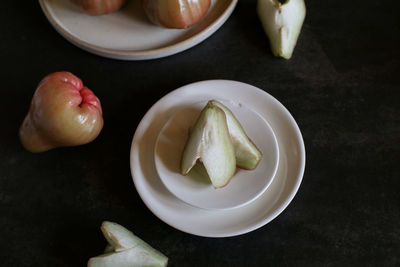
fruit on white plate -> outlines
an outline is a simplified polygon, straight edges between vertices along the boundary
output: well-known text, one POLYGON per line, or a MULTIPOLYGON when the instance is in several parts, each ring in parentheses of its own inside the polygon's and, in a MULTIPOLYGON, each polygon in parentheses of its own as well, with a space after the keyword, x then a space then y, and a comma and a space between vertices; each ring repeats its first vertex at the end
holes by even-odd
POLYGON ((287 0, 283 4, 277 0, 258 0, 257 7, 257 12, 266 33, 270 41, 272 51, 275 56, 282 57, 286 59, 290 59, 297 42, 306 14, 306 9, 304 0, 287 0))
POLYGON ((103 126, 102 108, 99 99, 94 95, 92 91, 85 87, 80 79, 71 73, 67 72, 56 72, 46 76, 39 84, 33 96, 28 113, 25 118, 20 128, 19 133, 20 139, 24 148, 32 152, 42 152, 56 147, 81 145, 93 141, 99 134, 103 126))
POLYGON ((167 266, 168 258, 160 252, 153 248, 130 231, 117 223, 106 221, 102 223, 101 229, 105 237, 109 243, 105 250, 105 254, 90 258, 88 262, 88 267, 120 267, 143 266, 150 266, 159 267, 167 266))
POLYGON ((155 24, 168 28, 176 28, 180 29, 187 28, 199 22, 206 14, 211 4, 211 0, 142 0, 142 5, 149 19, 155 24))
POLYGON ((83 8, 84 12, 88 14, 93 16, 107 14, 117 11, 126 3, 126 0, 70 0, 73 2, 79 5, 83 8))
POLYGON ((216 188, 224 187, 230 181, 236 170, 236 163, 234 147, 230 137, 225 114, 223 110, 210 101, 201 112, 200 116, 191 131, 182 155, 181 166, 181 173, 186 176, 199 159, 203 164, 211 181, 212 185, 216 188))
POLYGON ((235 152, 236 158, 236 163, 237 167, 244 169, 250 170, 255 169, 258 164, 262 158, 262 153, 250 139, 247 135, 245 131, 240 123, 234 115, 231 110, 221 103, 215 100, 212 100, 211 103, 216 106, 220 108, 225 112, 229 133, 231 137, 233 144, 235 152))

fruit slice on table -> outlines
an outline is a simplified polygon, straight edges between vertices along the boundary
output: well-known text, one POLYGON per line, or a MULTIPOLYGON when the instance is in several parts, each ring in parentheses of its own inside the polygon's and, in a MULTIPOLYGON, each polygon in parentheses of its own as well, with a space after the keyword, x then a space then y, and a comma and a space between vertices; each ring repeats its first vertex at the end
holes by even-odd
POLYGON ((304 0, 288 0, 283 4, 276 0, 258 0, 257 11, 260 19, 264 28, 265 32, 269 38, 272 51, 275 56, 282 57, 286 59, 290 59, 294 49, 304 21, 306 10, 304 0))
POLYGON ((34 94, 31 102, 29 111, 22 124, 19 133, 22 144, 26 149, 32 152, 42 152, 56 147, 81 145, 93 141, 99 134, 103 126, 102 110, 100 102, 93 92, 83 85, 81 80, 74 75, 68 72, 55 72, 45 77, 39 84, 34 94))
POLYGON ((88 263, 87 267, 132 267, 137 266, 158 267, 167 266, 167 262, 163 262, 154 257, 144 249, 140 247, 137 247, 118 252, 106 254, 91 258, 88 263))
POLYGON ((153 248, 126 228, 116 223, 106 221, 101 224, 101 230, 104 236, 108 242, 110 246, 112 246, 114 251, 121 251, 138 246, 143 248, 160 258, 164 260, 165 256, 153 248))
POLYGON ((168 28, 176 28, 181 29, 189 27, 199 22, 206 14, 211 4, 211 0, 142 0, 142 5, 149 19, 155 24, 168 28))
POLYGON ((216 106, 220 108, 224 111, 226 116, 229 133, 231 137, 233 144, 235 152, 236 158, 236 165, 240 168, 251 170, 256 168, 262 157, 262 153, 261 152, 250 139, 241 125, 234 115, 231 110, 218 101, 212 100, 211 103, 216 106))
POLYGON ((101 229, 105 237, 109 243, 105 250, 105 254, 90 258, 88 262, 88 267, 105 267, 152 266, 167 266, 168 258, 160 252, 156 250, 124 227, 116 223, 106 221, 102 223, 101 229))
POLYGON ((181 173, 186 176, 199 159, 202 162, 212 183, 215 188, 220 188, 226 185, 234 174, 236 169, 235 151, 230 137, 225 114, 223 110, 211 102, 210 101, 202 111, 198 119, 191 132, 184 149, 181 164, 181 173))

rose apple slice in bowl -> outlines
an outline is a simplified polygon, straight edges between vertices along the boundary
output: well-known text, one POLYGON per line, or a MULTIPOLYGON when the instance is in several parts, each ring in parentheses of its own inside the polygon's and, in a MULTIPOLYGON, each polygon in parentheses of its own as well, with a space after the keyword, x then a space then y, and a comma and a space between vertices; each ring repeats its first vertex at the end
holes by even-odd
POLYGON ((234 174, 236 169, 236 162, 234 146, 231 140, 225 114, 223 110, 210 101, 202 111, 198 119, 191 132, 184 149, 181 161, 181 173, 186 176, 199 160, 203 163, 212 184, 216 188, 220 188, 226 186, 234 174))
MULTIPOLYGON (((279 159, 279 153, 277 141, 273 131, 268 122, 255 112, 244 104, 222 100, 218 100, 224 107, 230 110, 241 124, 242 128, 246 130, 246 138, 251 138, 258 147, 263 155, 258 164, 253 162, 254 170, 248 170, 235 167, 236 173, 229 179, 229 183, 222 187, 213 186, 209 173, 203 159, 192 167, 185 177, 181 172, 181 165, 182 153, 187 142, 189 129, 192 136, 196 129, 195 123, 203 120, 200 115, 203 108, 207 105, 208 101, 204 101, 192 103, 185 103, 175 109, 179 111, 174 113, 164 126, 158 136, 155 146, 155 152, 154 156, 156 169, 163 183, 171 193, 181 200, 193 206, 205 209, 214 210, 231 209, 243 206, 251 202, 264 192, 272 181, 277 170, 279 159)), ((217 162, 221 160, 211 153, 209 160, 217 162)), ((214 101, 210 102, 221 111, 221 107, 216 106, 214 101)), ((188 167, 194 163, 189 160, 188 167)), ((202 134, 208 131, 197 131, 202 134)), ((198 148, 203 149, 201 144, 198 148)), ((193 152, 197 150, 189 149, 193 152)))

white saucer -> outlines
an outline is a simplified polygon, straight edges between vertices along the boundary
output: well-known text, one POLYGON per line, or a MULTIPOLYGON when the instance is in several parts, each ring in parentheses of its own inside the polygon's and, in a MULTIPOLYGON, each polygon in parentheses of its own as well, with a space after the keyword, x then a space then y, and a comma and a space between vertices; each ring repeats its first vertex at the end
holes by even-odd
POLYGON ((42 9, 47 18, 56 30, 64 37, 75 45, 89 52, 105 57, 124 60, 143 60, 163 57, 178 53, 192 47, 206 39, 222 26, 232 13, 236 5, 238 0, 212 0, 211 6, 203 20, 189 29, 167 29, 151 24, 147 18, 141 6, 141 1, 129 1, 127 5, 117 12, 110 14, 99 16, 90 16, 86 14, 76 5, 67 0, 39 0, 42 9))
POLYGON ((281 103, 262 90, 247 84, 239 82, 222 80, 212 80, 191 84, 180 88, 168 94, 158 101, 146 114, 138 126, 132 141, 130 163, 133 180, 137 190, 143 201, 152 212, 166 223, 182 231, 196 235, 210 237, 225 237, 243 234, 262 227, 281 213, 289 204, 295 195, 301 183, 305 166, 305 150, 303 140, 299 129, 294 119, 281 103), (277 138, 279 150, 279 164, 277 172, 271 184, 258 198, 246 205, 235 209, 223 210, 207 210, 194 207, 176 198, 163 184, 157 173, 154 160, 154 152, 156 140, 165 123, 173 116, 183 103, 189 105, 211 99, 224 99, 250 107, 269 123, 277 138))
POLYGON ((277 141, 273 132, 267 121, 249 108, 240 103, 218 99, 214 99, 222 103, 230 109, 242 125, 250 139, 256 144, 263 154, 263 158, 255 169, 250 171, 238 169, 230 181, 225 187, 216 189, 213 187, 204 168, 197 164, 186 177, 180 174, 180 165, 182 153, 188 136, 188 131, 196 121, 201 111, 206 106, 207 101, 196 103, 193 105, 187 106, 185 102, 178 104, 175 108, 181 107, 181 109, 172 116, 161 130, 156 142, 154 155, 156 168, 159 176, 164 184, 176 197, 189 204, 199 208, 215 210, 228 209, 244 206, 254 200, 264 192, 272 181, 278 167, 279 153, 277 141))

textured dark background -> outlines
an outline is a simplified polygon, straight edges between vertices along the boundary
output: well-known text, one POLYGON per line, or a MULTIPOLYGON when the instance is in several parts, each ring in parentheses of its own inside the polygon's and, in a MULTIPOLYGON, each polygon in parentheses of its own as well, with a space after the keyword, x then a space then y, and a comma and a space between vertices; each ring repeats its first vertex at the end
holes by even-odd
POLYGON ((289 61, 274 58, 255 12, 256 0, 240 0, 233 14, 223 27, 207 40, 187 51, 167 58, 141 62, 124 62, 105 59, 85 52, 72 45, 55 32, 42 13, 37 1, 3 1, 0 38, 1 79, 0 100, 0 266, 84 266, 89 257, 100 254, 106 244, 98 228, 102 220, 112 220, 126 226, 169 257, 171 266, 400 266, 400 213, 399 204, 400 174, 399 170, 400 148, 400 72, 400 30, 398 1, 348 0, 306 0, 308 12, 293 58, 289 61), (296 119, 303 134, 307 155, 306 171, 299 192, 286 210, 269 224, 253 232, 237 237, 218 239, 197 237, 180 232, 160 221, 143 204, 132 183, 129 166, 129 153, 132 136, 141 118, 154 102, 172 90, 186 84, 207 79, 229 79, 242 81, 262 88, 283 103, 296 119), (79 76, 101 99, 104 111, 105 125, 101 135, 91 144, 79 147, 57 149, 41 154, 32 154, 21 148, 17 133, 37 84, 44 75, 57 70, 68 70, 79 76))

